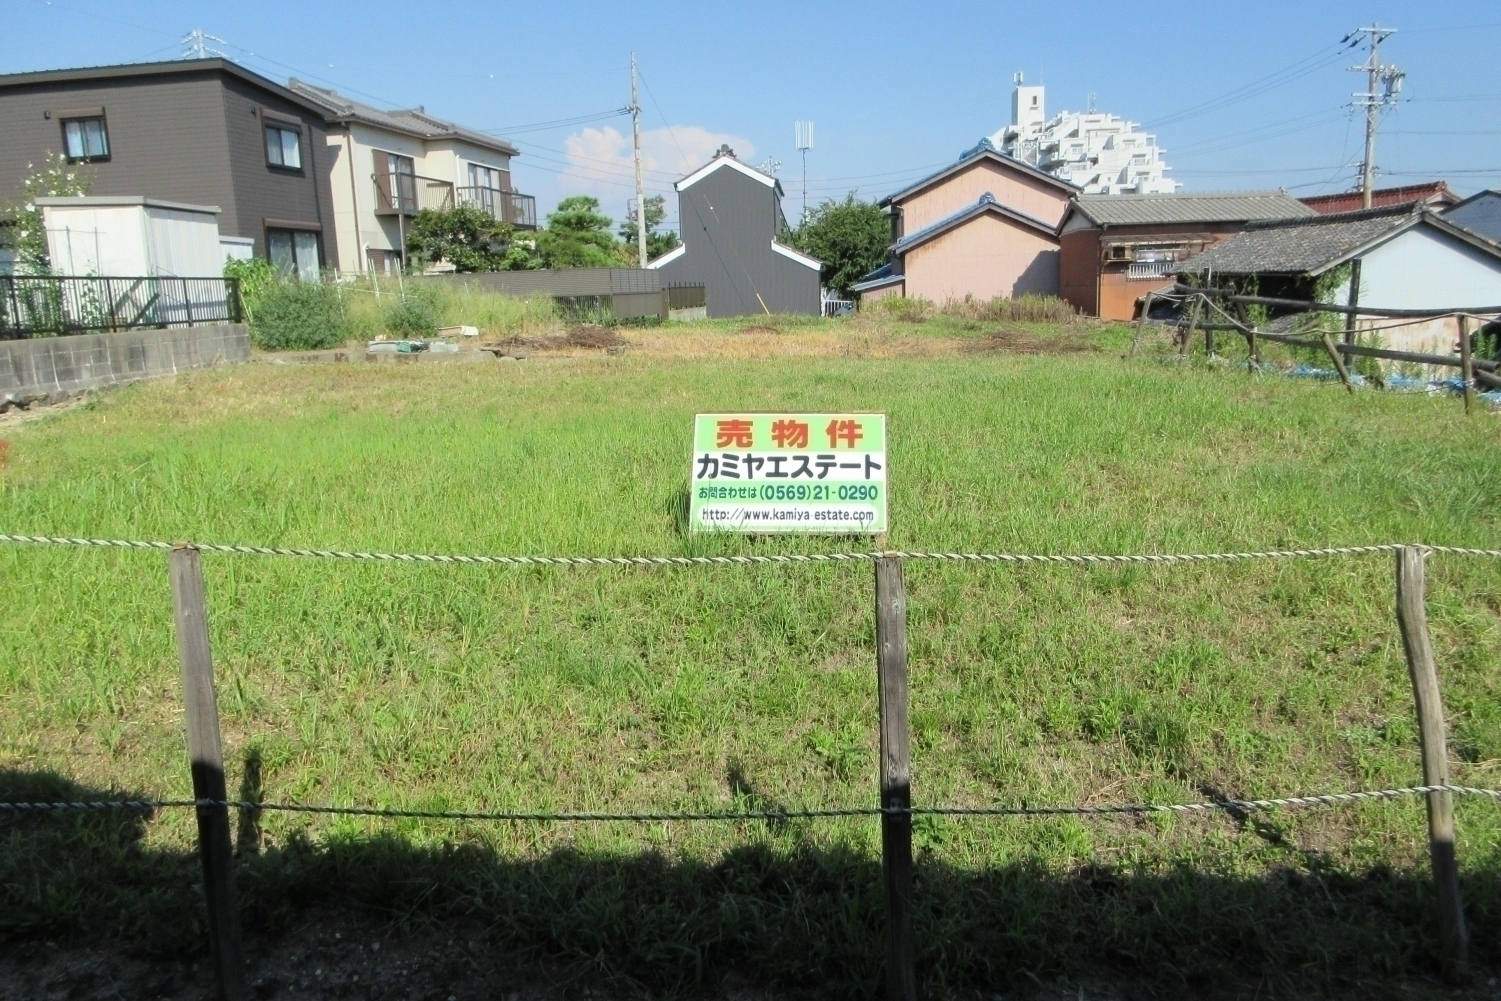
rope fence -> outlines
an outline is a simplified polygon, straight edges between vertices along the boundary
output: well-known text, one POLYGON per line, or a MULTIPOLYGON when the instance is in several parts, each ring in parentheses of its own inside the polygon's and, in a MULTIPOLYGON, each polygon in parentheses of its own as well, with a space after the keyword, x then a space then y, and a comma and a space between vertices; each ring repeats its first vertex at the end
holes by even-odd
POLYGON ((1433 554, 1497 558, 1501 550, 1405 543, 1218 553, 1107 554, 1051 554, 888 551, 720 556, 513 556, 389 553, 199 543, 0 534, 0 543, 165 552, 171 587, 193 787, 192 799, 104 799, 70 802, 0 802, 0 817, 110 811, 153 812, 184 807, 196 810, 210 945, 222 998, 247 998, 228 810, 234 809, 253 819, 263 812, 455 821, 566 823, 774 822, 803 819, 880 818, 886 909, 886 997, 916 1001, 913 820, 923 816, 992 817, 1198 815, 1355 804, 1421 796, 1427 799, 1428 834, 1446 972, 1457 981, 1468 976, 1468 945, 1455 854, 1453 797, 1466 796, 1501 802, 1501 790, 1450 784, 1444 714, 1425 606, 1424 562, 1433 554), (203 553, 419 564, 564 567, 686 567, 848 563, 873 565, 875 573, 875 633, 879 727, 879 805, 738 810, 596 812, 439 810, 269 802, 228 798, 201 558, 203 553), (1321 558, 1394 554, 1397 617, 1414 696, 1423 766, 1423 785, 1262 799, 1216 798, 1197 802, 1053 805, 913 806, 912 801, 904 563, 911 560, 1004 565, 1194 564, 1265 559, 1321 558))
POLYGON ((528 556, 389 553, 149 540, 102 539, 0 534, 0 543, 169 551, 183 547, 206 553, 386 562, 513 566, 696 566, 835 563, 866 563, 888 558, 905 560, 992 563, 1096 564, 1101 563, 1158 564, 1328 557, 1389 553, 1412 547, 1431 553, 1501 558, 1501 550, 1409 543, 1392 543, 1322 548, 1210 553, 1150 554, 1049 554, 894 551, 863 551, 830 553, 711 556, 528 556))
POLYGON ((99 800, 75 802, 0 802, 0 813, 100 812, 105 811, 155 812, 175 808, 218 808, 310 814, 464 821, 565 823, 622 822, 773 822, 802 819, 855 818, 897 816, 1006 817, 1091 816, 1134 814, 1241 812, 1340 805, 1421 796, 1439 792, 1501 800, 1501 790, 1444 784, 1263 799, 1219 799, 1177 804, 1131 804, 1032 806, 845 807, 742 811, 656 812, 546 812, 421 810, 362 806, 343 806, 237 800, 193 799, 99 800))

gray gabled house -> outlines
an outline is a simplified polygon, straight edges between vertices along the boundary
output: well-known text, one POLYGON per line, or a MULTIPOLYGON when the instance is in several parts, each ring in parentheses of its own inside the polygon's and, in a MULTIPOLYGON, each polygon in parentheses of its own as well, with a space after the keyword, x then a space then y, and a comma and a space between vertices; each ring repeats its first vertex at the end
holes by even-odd
POLYGON ((782 238, 788 227, 780 205, 784 193, 778 180, 738 161, 729 146, 722 146, 713 160, 676 183, 682 244, 647 265, 661 272, 664 285, 703 285, 708 317, 722 317, 779 313, 821 314, 821 262, 789 247, 782 238))

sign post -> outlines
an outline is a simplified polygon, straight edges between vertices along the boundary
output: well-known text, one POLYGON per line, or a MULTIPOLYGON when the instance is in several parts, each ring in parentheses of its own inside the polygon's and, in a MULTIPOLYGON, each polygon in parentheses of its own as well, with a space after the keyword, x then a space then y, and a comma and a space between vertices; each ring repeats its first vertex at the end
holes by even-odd
POLYGON ((697 532, 836 534, 879 534, 889 530, 885 414, 804 414, 750 413, 746 414, 699 414, 695 420, 690 499, 690 531, 697 532))

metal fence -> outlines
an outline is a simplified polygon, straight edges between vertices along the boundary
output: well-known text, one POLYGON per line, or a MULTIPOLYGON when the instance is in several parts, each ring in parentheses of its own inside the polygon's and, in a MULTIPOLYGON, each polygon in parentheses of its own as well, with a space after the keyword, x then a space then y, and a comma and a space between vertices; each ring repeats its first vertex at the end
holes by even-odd
POLYGON ((0 275, 0 340, 141 328, 179 327, 213 323, 241 322, 244 314, 237 279, 214 278, 51 276, 0 275))
POLYGON ((667 290, 670 310, 678 310, 704 307, 706 303, 706 293, 705 286, 701 284, 675 284, 668 286, 667 290))

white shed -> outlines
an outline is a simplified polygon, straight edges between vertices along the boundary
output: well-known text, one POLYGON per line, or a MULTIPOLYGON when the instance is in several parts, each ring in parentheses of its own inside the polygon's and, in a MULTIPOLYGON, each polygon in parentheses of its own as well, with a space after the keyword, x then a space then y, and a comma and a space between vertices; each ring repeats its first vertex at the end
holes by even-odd
POLYGON ((222 276, 226 252, 221 243, 217 219, 220 209, 216 206, 200 206, 132 196, 39 197, 35 203, 42 209, 52 267, 55 274, 112 277, 153 277, 216 278, 222 276))

